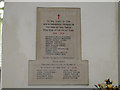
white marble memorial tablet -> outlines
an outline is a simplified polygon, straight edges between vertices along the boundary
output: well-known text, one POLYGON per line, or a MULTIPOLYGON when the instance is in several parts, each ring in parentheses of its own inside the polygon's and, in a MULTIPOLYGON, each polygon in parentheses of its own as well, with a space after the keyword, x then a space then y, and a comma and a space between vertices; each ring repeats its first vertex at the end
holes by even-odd
POLYGON ((83 60, 82 62, 81 49, 81 13, 80 8, 37 8, 37 29, 36 36, 37 34, 36 41, 36 60, 33 60, 29 61, 29 76, 28 81, 29 79, 29 85, 54 84, 89 84, 88 62, 87 60, 83 60))

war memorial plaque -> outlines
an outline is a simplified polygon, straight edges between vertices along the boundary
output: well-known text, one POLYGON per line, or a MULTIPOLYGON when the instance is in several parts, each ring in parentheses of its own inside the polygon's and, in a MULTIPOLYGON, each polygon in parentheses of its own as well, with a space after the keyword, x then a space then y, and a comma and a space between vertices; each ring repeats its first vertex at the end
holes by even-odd
POLYGON ((66 84, 71 85, 71 84, 75 85, 82 84, 89 84, 88 62, 87 60, 82 60, 81 51, 81 12, 80 8, 37 8, 37 23, 36 42, 36 60, 30 60, 29 63, 28 84, 31 85, 49 85, 53 84, 56 85, 61 84, 59 85, 66 84))

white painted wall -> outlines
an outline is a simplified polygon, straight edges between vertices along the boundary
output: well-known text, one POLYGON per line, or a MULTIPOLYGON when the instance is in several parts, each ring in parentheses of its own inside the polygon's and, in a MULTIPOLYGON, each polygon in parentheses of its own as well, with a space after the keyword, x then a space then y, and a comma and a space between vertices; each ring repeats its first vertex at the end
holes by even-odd
POLYGON ((89 86, 46 86, 50 88, 53 87, 77 87, 75 88, 84 87, 94 87, 94 84, 98 83, 102 83, 105 79, 109 77, 113 80, 115 85, 119 84, 118 83, 118 30, 118 21, 117 14, 118 16, 117 7, 117 3, 78 3, 80 2, 74 3, 56 3, 48 3, 50 2, 44 3, 40 2, 34 3, 22 3, 9 2, 5 3, 5 9, 3 27, 3 50, 2 61, 3 59, 2 66, 2 87, 5 88, 34 88, 47 87, 45 86, 28 86, 28 60, 35 60, 36 58, 36 8, 39 7, 77 7, 81 8, 82 12, 82 18, 81 16, 82 22, 82 56, 83 60, 89 60, 89 86))

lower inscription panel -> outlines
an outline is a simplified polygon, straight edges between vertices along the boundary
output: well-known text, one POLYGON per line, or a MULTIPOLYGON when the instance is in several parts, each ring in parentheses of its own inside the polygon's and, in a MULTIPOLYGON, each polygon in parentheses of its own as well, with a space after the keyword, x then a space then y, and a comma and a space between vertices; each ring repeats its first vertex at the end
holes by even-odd
POLYGON ((77 84, 89 84, 88 81, 89 83, 88 79, 89 81, 88 76, 89 78, 88 73, 88 61, 84 60, 85 61, 81 61, 73 62, 74 61, 64 62, 60 61, 54 62, 55 61, 51 62, 44 62, 44 63, 39 60, 40 61, 30 61, 29 64, 29 84, 32 85, 47 84, 51 85, 54 84, 74 84, 72 85, 77 84))

